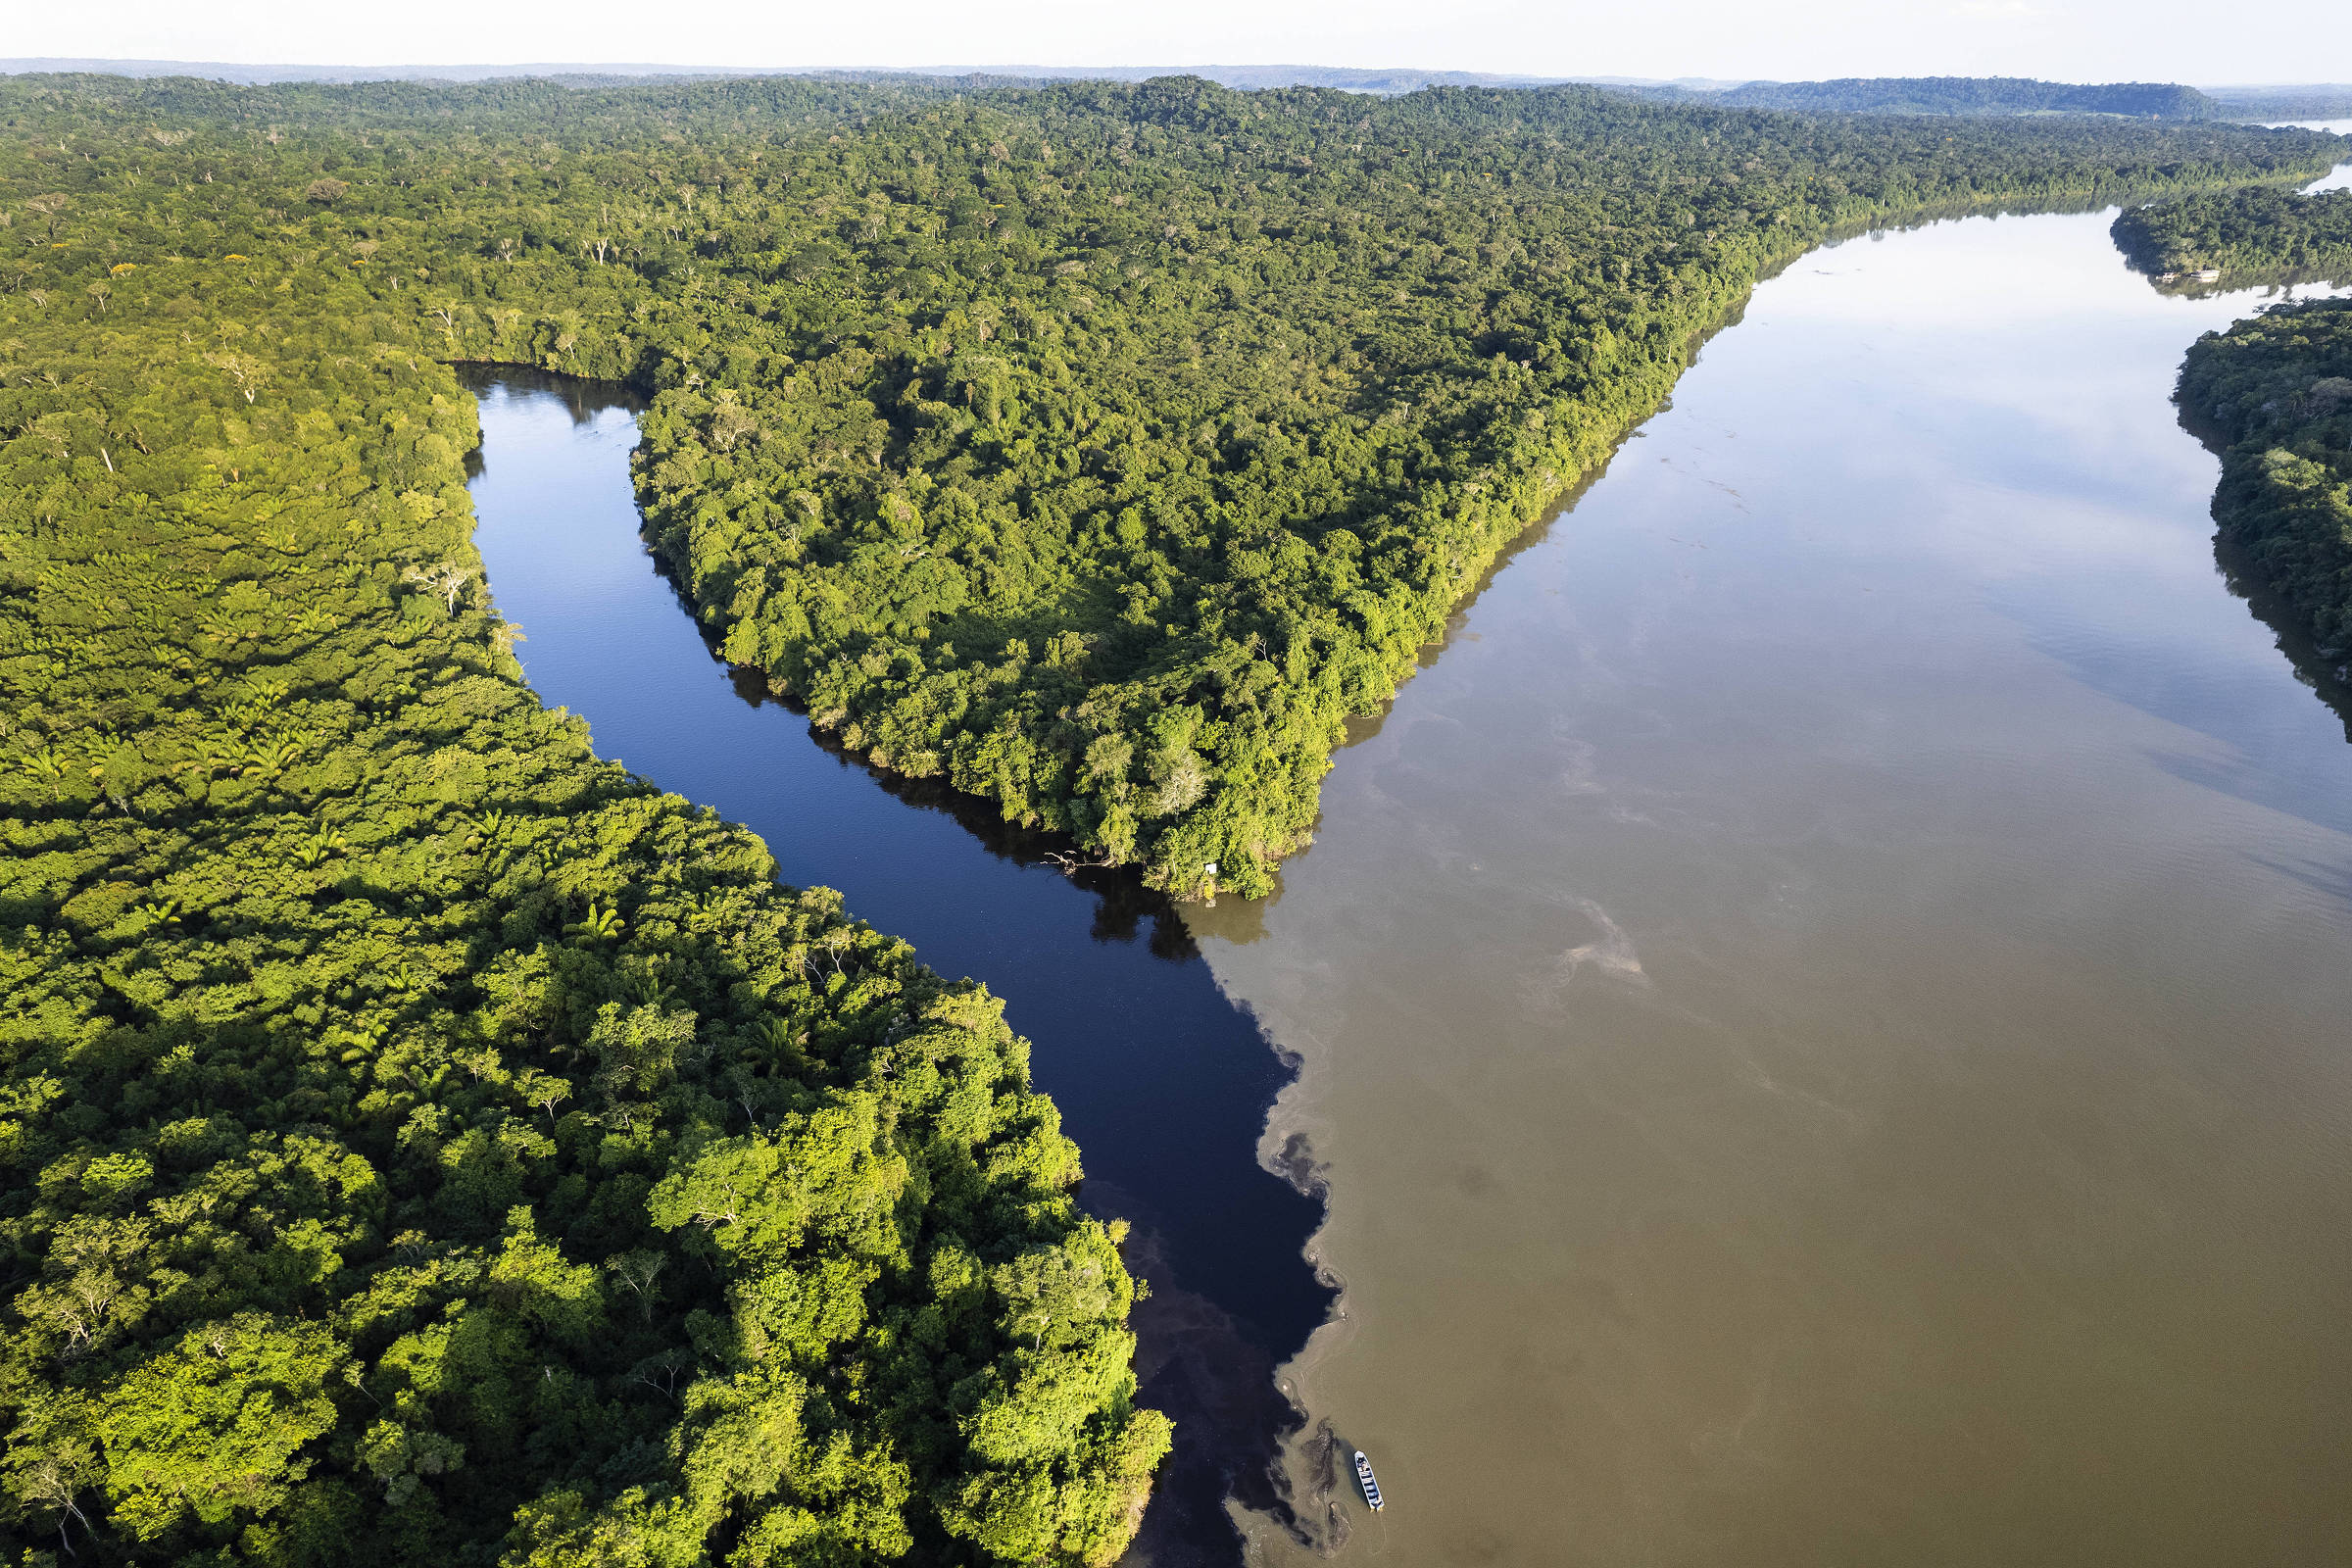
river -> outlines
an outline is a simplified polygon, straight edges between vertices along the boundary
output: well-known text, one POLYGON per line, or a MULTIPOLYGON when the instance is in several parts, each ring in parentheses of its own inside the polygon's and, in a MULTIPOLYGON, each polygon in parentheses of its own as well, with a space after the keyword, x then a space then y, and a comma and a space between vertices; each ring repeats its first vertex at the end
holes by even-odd
POLYGON ((1086 1158, 1088 1204, 1136 1220, 1144 1397, 1178 1416, 1182 1441, 1134 1559, 1162 1567, 1233 1556, 1228 1512, 1266 1563, 1331 1549, 1407 1563, 1750 1564, 2340 1560, 2352 1551, 2352 1344, 2341 1330, 2352 1275, 2352 752, 2310 651, 2273 632, 2216 569, 2207 510, 2218 463, 2179 426, 2168 394, 2183 348, 2256 300, 2164 298, 2122 267, 2100 215, 1955 220, 1825 248, 1767 283, 1603 474, 1498 568, 1383 719, 1362 721, 1326 783, 1319 836, 1268 900, 1178 911, 1111 874, 1074 883, 968 804, 869 772, 716 662, 636 536, 625 399, 484 370, 478 541, 535 688, 589 719, 602 753, 761 832, 789 880, 842 888, 854 911, 1002 994, 1086 1158), (1349 1446, 1371 1450, 1393 1501, 1372 1517, 1330 1468, 1349 1446), (1262 1477, 1288 1414, 1270 1389, 1281 1380, 1307 1412, 1283 1457, 1294 1516, 1262 1477), (1345 1287, 1340 1318, 1306 1263, 1303 1247, 1345 1287))
POLYGON ((760 832, 789 883, 841 889, 852 913, 911 942, 935 970, 981 979, 1007 1002, 1007 1020, 1034 1044, 1033 1072, 1083 1152, 1086 1205, 1135 1225, 1129 1258, 1152 1289, 1137 1312, 1142 1401, 1177 1418, 1179 1438, 1146 1523, 1155 1562, 1233 1561, 1238 1541, 1220 1509, 1228 1494, 1279 1510, 1268 1480, 1291 1409, 1276 1392, 1273 1371, 1328 1314, 1332 1297, 1300 1255, 1321 1207, 1253 1157, 1269 1104, 1289 1075, 1252 1021, 1221 995, 1173 906, 1120 874, 1091 871, 1075 882, 1044 859, 1054 843, 1004 828, 991 808, 922 784, 881 775, 824 747, 802 715, 765 699, 764 681, 732 678, 642 544, 627 461, 637 439, 631 401, 623 390, 499 368, 469 367, 485 439, 472 462, 478 543, 498 607, 526 633, 518 653, 541 699, 587 718, 599 754, 760 832))
MULTIPOLYGON (((1314 1420, 1293 1449, 1295 1486, 1328 1498, 1323 1544, 1353 1530, 1347 1554, 1416 1564, 2186 1564, 2352 1561, 2352 767, 2338 685, 2235 597, 2216 564, 2208 509, 2219 462, 2181 427, 2168 396, 2185 347, 2264 297, 2166 298, 2124 268, 2096 215, 1972 219, 1831 246, 1766 283, 1598 481, 1497 572, 1381 722, 1365 724, 1326 782, 1317 843, 1286 866, 1278 898, 1194 917, 1216 976, 1303 1065, 1268 1135, 1309 1146, 1332 1195, 1316 1252, 1345 1284, 1344 1313, 1285 1374, 1314 1420), (1370 1516, 1332 1463, 1357 1446, 1374 1455, 1390 1506, 1370 1516)), ((1307 1555, 1260 1522, 1261 1561, 1307 1555)))

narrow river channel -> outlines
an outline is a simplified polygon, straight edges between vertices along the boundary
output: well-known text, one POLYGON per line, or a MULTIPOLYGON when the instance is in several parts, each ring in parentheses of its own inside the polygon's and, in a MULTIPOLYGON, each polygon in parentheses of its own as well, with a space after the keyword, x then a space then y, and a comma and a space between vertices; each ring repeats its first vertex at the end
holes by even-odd
POLYGON ((480 547, 536 689, 590 720, 600 752, 761 832, 789 881, 840 887, 854 911, 1002 994, 1086 1158, 1090 1205, 1136 1221, 1144 1398, 1178 1417, 1182 1443, 1132 1560, 1166 1567, 1237 1557, 1279 1563, 1332 1549, 1402 1563, 1773 1565, 2343 1561, 2352 1546, 2352 764, 2341 690, 2313 651, 2264 624, 2215 563, 2207 509, 2218 467, 2168 401, 2182 350, 2260 297, 2164 298, 2122 267, 2099 215, 1964 220, 1844 242, 1770 280, 1602 476, 1498 569, 1383 720, 1365 721, 1326 785, 1320 834, 1270 900, 1177 911, 1116 877, 1073 883, 981 810, 845 761, 713 659, 636 535, 625 400, 511 371, 481 372, 480 547), (1370 1516, 1335 1465, 1353 1446, 1373 1452, 1391 1506, 1370 1516), (1270 1167, 1329 1181, 1329 1216, 1270 1167), (1304 1250, 1346 1285, 1339 1318, 1309 1266, 1304 1250))
POLYGON ((488 581, 502 612, 524 629, 523 664, 541 699, 587 718, 599 753, 760 833, 789 883, 839 888, 854 914, 912 942, 933 969, 982 980, 1006 1001, 1009 1023, 1034 1044, 1033 1072, 1083 1152, 1088 1206, 1134 1223, 1129 1258, 1153 1292, 1137 1312, 1141 1399, 1178 1419, 1179 1443, 1146 1520, 1152 1561, 1169 1564, 1238 1561, 1240 1543, 1222 1509, 1227 1495, 1278 1508, 1269 1485, 1279 1433, 1293 1418, 1272 1372, 1327 1315, 1331 1298, 1301 1254, 1321 1206, 1258 1164, 1254 1153, 1269 1104, 1289 1074, 1253 1022, 1221 995, 1174 908, 1131 880, 1102 871, 1078 884, 1042 858, 1053 846, 1005 830, 987 807, 876 773, 822 747, 804 717, 764 699, 764 682, 733 680, 641 543, 627 459, 637 439, 631 402, 619 388, 471 367, 484 435, 472 486, 488 581))

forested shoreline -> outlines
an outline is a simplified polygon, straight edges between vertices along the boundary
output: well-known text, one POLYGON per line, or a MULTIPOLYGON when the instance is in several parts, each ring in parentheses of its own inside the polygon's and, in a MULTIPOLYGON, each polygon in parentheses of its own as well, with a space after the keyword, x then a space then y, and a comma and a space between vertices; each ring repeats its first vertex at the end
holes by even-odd
POLYGON ((2185 417, 2212 424, 2228 443, 2213 511, 2224 539, 2233 542, 2307 625, 2322 657, 2341 666, 2352 651, 2352 300, 2315 300, 2275 307, 2192 345, 2178 389, 2185 417))
POLYGON ((245 207, 220 230, 222 246, 310 245, 345 258, 385 304, 421 316, 438 352, 634 380, 654 394, 639 486, 655 540, 725 646, 877 764, 953 783, 1179 894, 1264 890, 1276 859, 1304 842, 1341 721, 1383 702, 1496 550, 1668 393, 1693 335, 1721 318, 1763 270, 1844 223, 2000 199, 2039 201, 2311 173, 2331 160, 2330 137, 2097 120, 1809 119, 1639 104, 1596 91, 1436 91, 1386 101, 1313 90, 1245 94, 1175 79, 959 95, 941 87, 757 81, 582 93, 518 82, 465 89, 115 84, 66 100, 108 124, 123 178, 194 183, 233 156, 245 207), (141 140, 163 112, 193 116, 187 144, 141 140), (236 146, 206 144, 207 117, 235 117, 236 146))
POLYGON ((2352 189, 2305 194, 2269 185, 2236 190, 2191 193, 2124 209, 2111 227, 2117 244, 2139 270, 2159 277, 2214 270, 2227 275, 2312 278, 2352 270, 2352 189))
POLYGON ((1844 122, 1634 104, 1594 92, 1234 93, 1190 81, 961 94, 951 84, 760 81, 585 91, 536 84, 263 88, 74 78, 0 82, 0 653, 5 857, 7 1312, 0 1350, 9 1543, 88 1562, 1108 1562, 1129 1540, 1168 1430, 1133 1402, 1119 1237, 1074 1208, 1078 1161, 990 997, 935 976, 822 892, 781 888, 758 840, 593 757, 582 725, 532 699, 481 576, 461 466, 476 426, 447 361, 497 360, 634 382, 653 395, 638 481, 653 537, 723 644, 879 763, 972 790, 1176 891, 1257 890, 1303 836, 1343 718, 1378 708, 1495 552, 1671 388, 1691 337, 1830 226, 1948 206, 2307 175, 2336 156, 2328 137, 2117 122, 1844 122))
POLYGON ((2242 122, 2282 122, 2330 120, 2352 115, 2352 83, 2267 86, 2215 86, 2207 91, 2228 118, 2242 122))
POLYGON ((2047 200, 2308 174, 2331 161, 2332 137, 2117 121, 1800 118, 1643 104, 1592 90, 1437 90, 1386 101, 1311 89, 1247 94, 1178 79, 959 94, 943 85, 757 80, 593 92, 535 85, 231 88, 210 83, 13 83, 0 96, 27 123, 90 122, 58 167, 175 199, 235 255, 303 248, 341 259, 384 307, 421 323, 436 352, 633 380, 653 394, 639 489, 654 539, 725 647, 876 764, 948 781, 1178 894, 1264 891, 1276 860, 1304 842, 1343 719, 1378 709, 1501 545, 1668 394, 1691 340, 1740 300, 1759 273, 1838 225, 1997 199, 2047 200))

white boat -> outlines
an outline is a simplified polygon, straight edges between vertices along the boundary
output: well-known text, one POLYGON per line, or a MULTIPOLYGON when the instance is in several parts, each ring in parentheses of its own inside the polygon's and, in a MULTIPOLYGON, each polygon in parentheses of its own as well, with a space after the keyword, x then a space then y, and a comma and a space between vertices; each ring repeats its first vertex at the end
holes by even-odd
POLYGON ((1355 1450, 1353 1456, 1354 1469, 1366 1501, 1372 1510, 1377 1511, 1385 1506, 1384 1498, 1367 1455, 1361 1450, 1355 1450))

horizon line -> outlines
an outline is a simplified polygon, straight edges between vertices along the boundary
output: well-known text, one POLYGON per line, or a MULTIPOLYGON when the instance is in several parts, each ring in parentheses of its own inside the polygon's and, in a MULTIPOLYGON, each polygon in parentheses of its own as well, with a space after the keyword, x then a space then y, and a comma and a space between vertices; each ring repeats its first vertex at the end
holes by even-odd
MULTIPOLYGON (((1230 73, 1273 74, 1305 72, 1372 77, 1417 76, 1496 85, 1581 85, 1672 86, 1700 91, 1812 81, 1928 79, 1923 77, 1846 75, 1802 78, 1695 76, 1660 77, 1617 74, 1556 74, 1409 66, 1358 67, 1293 62, 1055 66, 1028 64, 898 66, 875 65, 767 65, 751 67, 621 61, 592 62, 552 61, 353 64, 323 62, 187 60, 157 57, 31 56, 0 58, 0 74, 81 74, 204 75, 217 72, 336 74, 360 78, 412 79, 464 72, 469 79, 527 78, 568 75, 745 77, 837 74, 901 75, 949 79, 969 76, 1087 79, 1094 76, 1156 76, 1230 73)), ((2352 83, 2302 81, 2177 83, 2201 90, 2346 87, 2352 83)), ((1950 79, 2026 79, 2080 85, 2122 85, 2122 80, 2068 82, 2062 77, 1946 76, 1950 79)))

